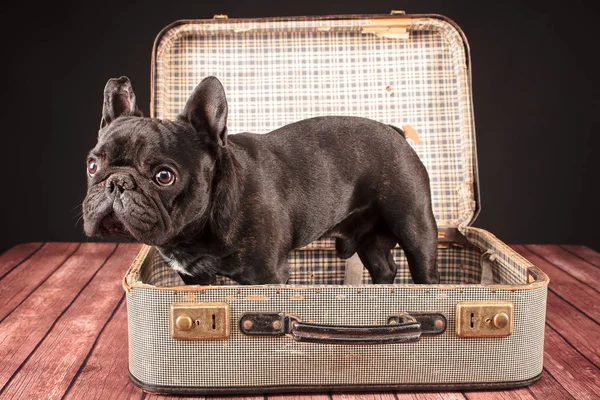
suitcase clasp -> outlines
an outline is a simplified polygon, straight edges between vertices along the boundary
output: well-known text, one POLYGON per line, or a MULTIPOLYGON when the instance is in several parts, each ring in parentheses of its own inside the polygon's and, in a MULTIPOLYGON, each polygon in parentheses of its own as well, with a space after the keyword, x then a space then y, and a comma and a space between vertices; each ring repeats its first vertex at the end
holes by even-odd
POLYGON ((456 314, 456 330, 457 336, 469 338, 496 337, 506 337, 511 335, 513 330, 513 321, 514 307, 512 302, 506 301, 482 301, 480 302, 461 302, 457 303, 456 314))
POLYGON ((170 331, 172 339, 187 340, 221 340, 229 338, 230 332, 230 319, 229 304, 225 303, 177 303, 170 306, 170 331))

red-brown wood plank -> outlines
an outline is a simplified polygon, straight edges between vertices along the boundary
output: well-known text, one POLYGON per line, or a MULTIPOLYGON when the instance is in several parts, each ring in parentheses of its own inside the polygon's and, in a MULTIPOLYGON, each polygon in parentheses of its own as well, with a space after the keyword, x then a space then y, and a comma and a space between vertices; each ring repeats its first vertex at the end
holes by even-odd
POLYGON ((509 390, 487 391, 481 391, 465 392, 465 396, 470 400, 494 400, 515 399, 530 400, 535 399, 534 395, 526 388, 520 388, 518 389, 509 390))
POLYGON ((267 396, 268 400, 330 400, 329 394, 303 394, 297 393, 299 394, 289 394, 283 395, 279 394, 275 395, 275 394, 267 396))
POLYGON ((44 243, 24 243, 13 247, 3 253, 0 257, 0 279, 5 276, 8 272, 17 266, 38 250, 44 243))
POLYGON ((598 367, 600 366, 600 341, 594 332, 600 332, 600 325, 595 321, 578 311, 566 302, 553 293, 548 291, 546 322, 550 326, 566 339, 574 347, 598 367))
POLYGON ((116 309, 124 294, 120 282, 128 266, 133 260, 141 245, 122 244, 94 277, 68 309, 58 320, 41 344, 2 390, 0 396, 27 398, 59 398, 64 394, 93 346, 100 332, 116 309))
POLYGON ((395 400, 395 394, 390 392, 391 393, 333 393, 331 396, 333 400, 395 400))
POLYGON ((414 393, 407 393, 401 392, 396 394, 399 400, 463 400, 467 398, 460 392, 451 392, 429 393, 420 393, 422 392, 414 393))
POLYGON ((534 384, 530 385, 528 388, 537 399, 548 400, 561 400, 573 398, 556 380, 547 370, 544 370, 543 374, 540 380, 534 384))
POLYGON ((586 246, 576 245, 560 245, 565 249, 570 252, 592 264, 600 268, 600 253, 586 246))
POLYGON ((126 302, 122 301, 119 307, 100 335, 87 360, 72 383, 65 397, 67 399, 142 399, 144 393, 131 383, 128 376, 128 343, 127 320, 127 309, 126 302))
POLYGON ((547 327, 545 337, 544 366, 561 385, 566 390, 574 397, 578 399, 597 399, 600 392, 600 370, 588 361, 571 346, 551 327, 547 327))
POLYGON ((103 244, 84 244, 35 291, 0 324, 0 380, 0 388, 4 387, 8 380, 40 342, 51 328, 55 321, 68 306, 115 249, 115 244, 107 243, 103 244))
MULTIPOLYGON (((396 393, 396 396, 391 393, 346 393, 338 394, 334 393, 332 396, 334 400, 396 400, 396 397, 401 400, 426 400, 430 399, 435 400, 464 400, 465 398, 460 392, 436 393, 396 393)), ((199 397, 179 397, 165 396, 154 394, 147 394, 144 400, 161 400, 174 399, 197 400, 211 399, 220 400, 263 400, 264 396, 246 397, 223 397, 219 396, 199 397)), ((328 394, 298 394, 277 395, 273 394, 266 395, 268 400, 331 400, 328 394)))
POLYGON ((382 393, 360 393, 332 394, 333 400, 394 400, 396 399, 403 400, 464 400, 465 396, 460 392, 441 392, 437 393, 429 392, 384 392, 382 393))
POLYGON ((600 269, 586 261, 574 255, 557 245, 526 245, 526 248, 576 278, 598 291, 600 291, 600 269))
POLYGON ((332 394, 333 400, 393 400, 397 399, 402 400, 440 400, 444 399, 453 400, 464 400, 465 398, 462 393, 458 392, 436 393, 428 393, 416 392, 412 393, 408 392, 390 392, 388 393, 350 393, 332 394))
POLYGON ((442 392, 438 393, 418 392, 385 392, 381 393, 352 393, 332 394, 333 400, 393 400, 397 399, 402 400, 440 400, 444 399, 449 400, 464 400, 465 396, 460 392, 442 392))
POLYGON ((595 320, 600 322, 600 294, 592 288, 576 279, 566 272, 558 268, 546 260, 536 255, 521 245, 514 245, 513 248, 519 253, 529 260, 533 264, 543 270, 550 278, 550 290, 554 292, 562 298, 580 310, 586 315, 595 320))
POLYGON ((68 259, 73 252, 77 249, 79 245, 75 243, 50 243, 45 245, 31 257, 7 274, 0 282, 0 322, 18 305, 64 262, 68 259))

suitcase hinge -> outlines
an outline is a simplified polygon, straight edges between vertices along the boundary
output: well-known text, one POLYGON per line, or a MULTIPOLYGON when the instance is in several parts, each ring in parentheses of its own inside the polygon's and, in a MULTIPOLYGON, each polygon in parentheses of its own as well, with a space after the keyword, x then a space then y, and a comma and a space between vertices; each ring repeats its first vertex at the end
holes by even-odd
POLYGON ((438 247, 449 247, 450 245, 454 245, 462 247, 468 244, 468 239, 464 235, 458 228, 454 227, 438 227, 438 247))
MULTIPOLYGON (((364 34, 373 34, 378 37, 397 39, 408 39, 410 35, 409 29, 413 23, 413 19, 399 17, 401 18, 379 18, 371 20, 371 24, 363 27, 362 32, 364 34)), ((392 15, 404 16, 403 12, 397 11, 398 12, 392 11, 392 15)))

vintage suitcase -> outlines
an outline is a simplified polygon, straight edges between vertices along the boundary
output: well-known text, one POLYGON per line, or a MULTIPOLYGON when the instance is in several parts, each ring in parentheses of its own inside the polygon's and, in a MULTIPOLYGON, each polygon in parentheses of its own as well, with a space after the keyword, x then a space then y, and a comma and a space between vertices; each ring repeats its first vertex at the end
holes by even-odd
POLYGON ((290 122, 321 115, 357 115, 406 128, 410 142, 426 166, 430 176, 434 210, 439 227, 439 262, 441 285, 413 285, 401 248, 393 250, 399 270, 395 285, 373 285, 355 256, 344 262, 335 256, 333 239, 322 239, 290 254, 291 278, 288 285, 239 286, 223 278, 214 286, 185 286, 154 249, 145 245, 123 280, 128 305, 130 378, 138 387, 151 392, 190 394, 350 390, 430 390, 519 387, 538 380, 542 371, 547 276, 487 231, 470 227, 480 208, 468 44, 462 31, 451 21, 441 16, 390 14, 287 18, 191 20, 177 22, 162 30, 155 43, 152 64, 152 116, 159 118, 175 118, 196 84, 206 76, 215 75, 223 82, 229 101, 229 131, 265 133, 290 122))

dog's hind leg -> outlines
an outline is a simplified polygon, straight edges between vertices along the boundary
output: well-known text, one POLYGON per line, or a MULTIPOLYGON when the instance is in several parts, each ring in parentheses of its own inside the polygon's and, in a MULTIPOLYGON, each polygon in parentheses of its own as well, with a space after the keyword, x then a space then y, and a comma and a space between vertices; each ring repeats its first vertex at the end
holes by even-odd
POLYGON ((403 222, 396 220, 392 226, 392 230, 397 237, 400 245, 404 251, 409 267, 413 282, 419 284, 436 284, 440 282, 439 274, 436 263, 437 257, 437 227, 434 217, 428 212, 424 212, 405 217, 403 222))
POLYGON ((391 233, 375 232, 365 238, 361 244, 357 252, 362 262, 369 272, 371 276, 373 283, 378 284, 393 284, 396 274, 397 268, 390 250, 397 244, 397 239, 391 233))

